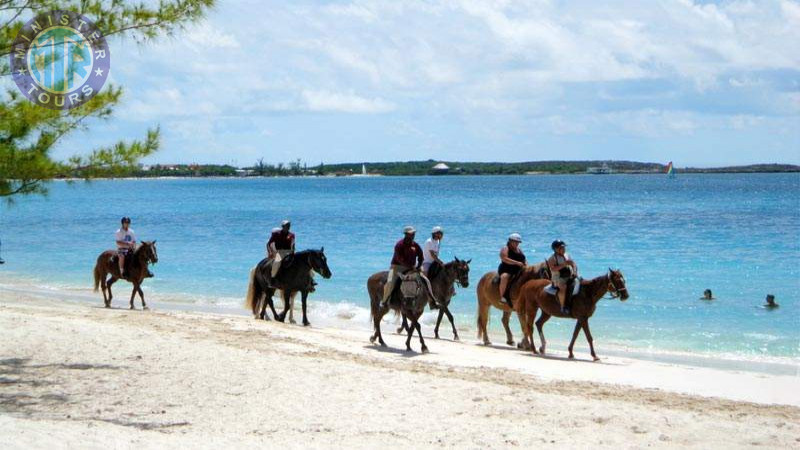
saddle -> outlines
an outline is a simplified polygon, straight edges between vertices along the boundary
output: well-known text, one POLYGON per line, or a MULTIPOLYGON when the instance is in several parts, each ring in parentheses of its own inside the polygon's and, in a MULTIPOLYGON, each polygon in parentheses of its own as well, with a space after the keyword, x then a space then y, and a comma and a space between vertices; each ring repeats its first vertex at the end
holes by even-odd
MULTIPOLYGON (((580 291, 581 283, 582 279, 578 278, 571 278, 567 283, 568 291, 571 286, 571 293, 567 297, 567 301, 572 297, 578 295, 580 291)), ((558 289, 552 283, 543 290, 548 294, 553 296, 557 295, 558 289)))

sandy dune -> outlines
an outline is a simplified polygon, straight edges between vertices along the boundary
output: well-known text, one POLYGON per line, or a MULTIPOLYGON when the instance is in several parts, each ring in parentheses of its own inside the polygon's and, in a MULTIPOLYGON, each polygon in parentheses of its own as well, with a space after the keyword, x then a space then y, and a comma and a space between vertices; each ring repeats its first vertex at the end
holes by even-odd
POLYGON ((481 347, 471 340, 464 343, 429 340, 432 354, 404 353, 403 337, 384 333, 391 348, 383 350, 371 345, 363 332, 258 322, 246 317, 183 312, 108 310, 92 305, 43 300, 0 290, 0 448, 208 448, 231 447, 347 448, 408 447, 476 449, 544 446, 555 447, 665 447, 734 448, 758 445, 775 448, 800 447, 800 378, 695 368, 616 358, 597 363, 538 358, 512 349, 481 347))

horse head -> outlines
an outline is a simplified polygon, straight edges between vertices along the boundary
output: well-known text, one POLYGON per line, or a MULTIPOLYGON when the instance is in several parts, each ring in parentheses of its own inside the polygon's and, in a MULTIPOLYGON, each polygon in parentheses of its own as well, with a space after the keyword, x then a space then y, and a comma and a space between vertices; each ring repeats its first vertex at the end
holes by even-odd
POLYGON ((332 274, 328 266, 326 257, 324 254, 324 246, 319 250, 309 250, 309 263, 314 271, 320 274, 323 278, 327 279, 331 278, 332 274))
POLYGON ((142 241, 141 245, 137 248, 136 252, 143 252, 144 258, 146 262, 154 264, 158 262, 157 250, 156 245, 156 240, 151 241, 142 241))
POLYGON ((456 280, 459 285, 463 288, 467 288, 469 285, 469 265, 472 260, 461 260, 456 257, 452 263, 455 273, 456 280))
POLYGON ((620 270, 614 270, 609 267, 608 278, 608 283, 609 281, 608 289, 612 297, 615 298, 619 297, 621 301, 626 301, 629 297, 624 276, 620 270))

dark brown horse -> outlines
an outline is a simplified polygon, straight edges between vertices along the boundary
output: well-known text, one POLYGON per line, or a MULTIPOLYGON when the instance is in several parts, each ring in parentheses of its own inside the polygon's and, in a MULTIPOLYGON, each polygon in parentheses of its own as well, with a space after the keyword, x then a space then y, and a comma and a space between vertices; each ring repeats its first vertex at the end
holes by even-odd
POLYGON ((406 342, 406 350, 411 351, 410 342, 415 329, 419 337, 422 352, 427 353, 428 349, 424 341, 419 320, 426 306, 432 300, 422 280, 418 280, 417 296, 411 299, 405 299, 401 291, 400 285, 405 277, 417 277, 416 271, 412 270, 405 274, 401 275, 396 284, 395 289, 386 305, 381 306, 383 295, 383 290, 388 278, 388 271, 377 272, 368 278, 367 287, 371 302, 371 317, 373 321, 374 333, 370 338, 370 342, 374 343, 376 339, 382 347, 387 347, 381 335, 380 323, 382 319, 389 310, 393 310, 407 318, 411 321, 406 342))
POLYGON ((268 320, 266 309, 268 305, 274 317, 278 321, 283 322, 292 303, 291 299, 297 292, 301 292, 303 321, 304 326, 310 326, 307 316, 307 298, 309 292, 313 292, 314 286, 312 271, 320 274, 323 278, 328 279, 332 276, 323 247, 319 250, 306 250, 291 254, 285 257, 277 274, 273 281, 273 287, 268 286, 267 279, 271 269, 271 260, 266 258, 261 261, 251 270, 248 290, 246 296, 245 307, 253 312, 255 319, 268 320), (281 314, 276 312, 272 298, 276 290, 282 290, 284 304, 284 308, 281 314))
POLYGON ((480 280, 477 286, 477 297, 478 301, 477 322, 478 338, 483 338, 484 345, 490 345, 487 329, 489 319, 490 309, 493 306, 503 311, 502 323, 506 332, 508 345, 514 345, 513 335, 509 327, 509 320, 512 312, 517 310, 519 303, 517 299, 520 287, 528 280, 546 278, 546 263, 540 263, 534 265, 526 266, 517 277, 511 280, 508 287, 510 297, 514 306, 513 310, 500 295, 498 284, 493 281, 498 275, 496 271, 486 273, 480 280))
MULTIPOLYGON (((469 264, 472 260, 459 260, 456 256, 454 261, 447 263, 443 266, 430 277, 431 287, 434 295, 439 302, 440 306, 436 306, 431 300, 430 306, 431 310, 439 308, 439 312, 434 331, 435 338, 439 340, 439 328, 443 318, 446 315, 451 324, 455 341, 459 340, 457 330, 454 324, 453 316, 449 310, 449 305, 452 298, 455 294, 455 285, 456 283, 461 287, 466 289, 469 285, 469 264)), ((403 330, 410 332, 406 316, 404 315, 401 327, 396 330, 399 335, 403 330)))
POLYGON ((137 291, 140 297, 143 309, 147 309, 141 285, 143 281, 148 275, 148 264, 154 264, 158 262, 156 244, 155 240, 151 242, 143 241, 126 259, 127 272, 128 276, 123 278, 120 273, 117 253, 114 249, 105 251, 98 256, 94 271, 94 292, 102 287, 105 307, 110 308, 112 297, 111 285, 121 278, 133 284, 133 288, 130 300, 130 309, 134 309, 134 301, 137 291), (105 278, 110 274, 110 279, 105 278))
POLYGON ((574 358, 573 349, 579 331, 583 329, 590 347, 591 355, 595 361, 599 360, 593 346, 593 340, 589 327, 589 319, 595 311, 597 303, 609 291, 614 298, 619 297, 622 302, 629 298, 624 277, 621 271, 609 269, 608 273, 588 281, 582 282, 579 293, 571 298, 571 308, 570 315, 561 314, 561 308, 556 296, 545 292, 545 288, 551 283, 547 280, 531 280, 524 284, 521 289, 518 297, 519 307, 518 313, 523 333, 530 342, 532 350, 536 353, 533 338, 533 322, 537 312, 540 308, 542 312, 536 324, 542 344, 539 350, 543 355, 546 350, 546 342, 543 332, 543 326, 552 316, 577 320, 571 341, 568 348, 569 352, 569 358, 574 358))

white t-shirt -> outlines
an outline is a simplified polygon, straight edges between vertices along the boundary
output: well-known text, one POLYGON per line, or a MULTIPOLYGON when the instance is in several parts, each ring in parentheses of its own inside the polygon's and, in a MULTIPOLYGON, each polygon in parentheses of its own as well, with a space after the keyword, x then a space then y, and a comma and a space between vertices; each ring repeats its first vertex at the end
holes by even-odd
POLYGON ((116 231, 115 236, 115 241, 133 242, 137 241, 133 230, 129 228, 127 231, 121 228, 116 231))
POLYGON ((424 260, 423 264, 432 264, 435 260, 432 255, 430 251, 434 251, 438 254, 440 246, 440 241, 429 237, 424 244, 423 250, 423 254, 424 260))

